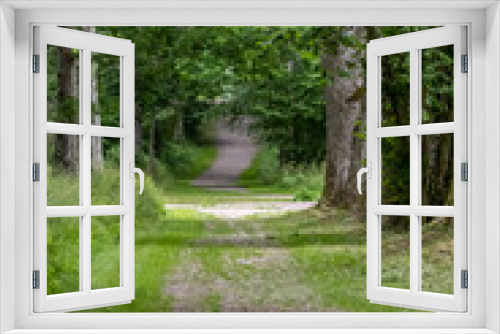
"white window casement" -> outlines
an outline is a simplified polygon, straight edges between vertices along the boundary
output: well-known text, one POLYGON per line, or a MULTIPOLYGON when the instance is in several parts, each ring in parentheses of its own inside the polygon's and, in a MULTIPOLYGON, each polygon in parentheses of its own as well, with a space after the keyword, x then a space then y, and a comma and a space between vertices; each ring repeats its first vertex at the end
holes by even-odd
MULTIPOLYGON (((0 333, 112 333, 179 332, 184 329, 194 332, 248 332, 395 333, 500 333, 500 194, 500 54, 500 10, 498 1, 241 1, 235 2, 199 1, 24 1, 0 1, 0 333), (409 305, 419 308, 445 311, 434 313, 328 313, 214 314, 138 313, 134 314, 64 313, 59 311, 133 300, 133 263, 127 268, 127 250, 133 249, 133 240, 122 240, 122 282, 116 290, 102 291, 107 297, 95 297, 89 285, 85 237, 81 243, 80 292, 70 296, 62 307, 53 301, 57 298, 32 289, 32 270, 44 262, 44 241, 37 238, 35 222, 41 210, 51 215, 79 217, 85 232, 86 216, 110 214, 122 216, 122 228, 127 228, 127 215, 133 215, 133 181, 128 174, 133 160, 133 145, 127 146, 134 133, 128 133, 134 114, 126 111, 127 99, 133 99, 133 88, 127 92, 127 75, 133 80, 133 43, 102 41, 104 37, 70 38, 58 26, 208 25, 327 25, 446 26, 435 30, 370 42, 368 50, 368 160, 371 164, 371 178, 367 178, 369 239, 368 298, 374 302, 409 305), (83 73, 81 80, 85 81, 85 63, 91 50, 121 56, 122 90, 122 125, 118 128, 92 127, 83 105, 79 124, 69 126, 46 123, 46 118, 37 119, 37 98, 46 99, 32 71, 32 55, 38 53, 43 61, 43 45, 52 44, 79 49, 83 73), (89 139, 92 134, 121 138, 122 200, 116 207, 93 207, 82 189, 80 206, 69 208, 47 208, 31 176, 35 156, 44 152, 44 137, 48 133, 77 134, 83 138, 81 153, 82 173, 81 185, 85 184, 85 163, 89 163, 89 139), (411 170, 411 202, 409 206, 387 207, 380 202, 380 138, 410 136, 412 166, 419 166, 420 135, 454 133, 455 202, 453 207, 429 207, 421 204, 418 186, 420 178, 418 167, 411 170), (421 124, 419 120, 419 50, 452 43, 455 51, 454 93, 455 117, 452 124, 421 124), (426 216, 454 217, 454 295, 442 295, 420 291, 419 219, 426 216), (410 52, 411 62, 410 124, 392 129, 381 127, 378 101, 379 57, 397 52, 410 52), (380 286, 380 251, 378 221, 383 215, 400 215, 410 217, 412 259, 409 292, 380 286), (467 183, 459 180, 461 162, 469 163, 469 177, 467 183), (468 54, 468 74, 459 73, 461 54, 468 54), (468 290, 460 287, 460 270, 468 270, 468 290)), ((82 88, 82 104, 88 93, 82 88)))
MULTIPOLYGON (((78 310, 94 307, 127 303, 134 299, 134 202, 134 63, 134 46, 130 41, 56 27, 37 26, 34 30, 34 119, 34 164, 37 180, 34 184, 34 256, 33 261, 37 287, 34 291, 34 312, 40 312, 78 310), (48 295, 47 286, 47 232, 48 218, 72 217, 79 221, 79 282, 80 286, 79 291, 48 295), (61 47, 78 50, 80 63, 79 72, 79 116, 76 124, 58 122, 47 117, 47 46, 61 47), (79 143, 79 153, 80 195, 80 205, 70 206, 47 206, 47 157, 48 135, 71 136, 76 137, 79 143), (94 53, 102 53, 120 57, 121 90, 120 95, 119 126, 115 127, 92 125, 91 114, 91 58, 94 53), (106 289, 93 289, 91 282, 91 221, 100 216, 116 216, 120 222, 120 286, 106 289), (91 157, 92 153, 91 140, 96 137, 115 138, 120 141, 120 189, 118 205, 96 205, 91 202, 91 157)), ((68 224, 68 222, 56 222, 56 224, 68 224)))
POLYGON ((467 310, 467 291, 462 284, 463 270, 467 270, 467 229, 467 182, 460 177, 462 164, 467 162, 466 112, 467 108, 467 73, 464 55, 467 56, 466 27, 458 26, 451 26, 375 40, 370 42, 367 47, 367 161, 369 166, 367 184, 367 295, 372 302, 428 310, 454 311, 463 312, 467 310), (422 217, 448 217, 453 219, 454 245, 453 294, 433 293, 422 289, 423 270, 422 239, 425 233, 422 228, 422 217), (452 116, 453 122, 427 123, 423 122, 422 87, 422 53, 429 49, 448 46, 453 48, 453 87, 454 97, 453 110, 448 111, 452 116), (426 135, 438 136, 444 134, 452 134, 454 144, 454 152, 450 153, 453 157, 454 178, 453 182, 454 196, 454 206, 438 206, 422 201, 422 159, 425 148, 422 144, 426 135), (388 215, 403 217, 402 222, 409 221, 410 243, 410 275, 409 290, 384 286, 381 278, 383 255, 381 251, 384 238, 382 225, 383 217, 388 215), (409 123, 393 126, 383 126, 382 78, 384 71, 382 58, 396 54, 403 54, 409 57, 410 86, 401 88, 409 90, 409 123), (394 138, 406 138, 410 147, 409 170, 400 171, 400 175, 409 174, 410 184, 409 205, 385 205, 381 195, 384 190, 382 184, 383 156, 385 140, 394 138))

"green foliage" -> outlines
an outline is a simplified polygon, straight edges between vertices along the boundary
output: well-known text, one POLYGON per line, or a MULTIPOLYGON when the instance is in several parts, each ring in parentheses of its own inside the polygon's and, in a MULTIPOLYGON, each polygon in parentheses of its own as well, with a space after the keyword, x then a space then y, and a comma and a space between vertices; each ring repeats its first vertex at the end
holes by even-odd
POLYGON ((92 123, 96 125, 96 115, 100 115, 100 125, 107 126, 120 126, 120 70, 120 57, 116 56, 98 53, 92 53, 92 64, 93 78, 95 86, 93 93, 93 102, 91 107, 92 117, 92 123))
MULTIPOLYGON (((422 64, 422 113, 421 124, 447 122, 453 122, 453 63, 454 51, 452 46, 444 46, 421 50, 422 64)), ((450 158, 453 157, 453 139, 447 135, 439 136, 423 136, 421 140, 422 144, 422 199, 424 204, 441 205, 452 205, 453 189, 451 185, 453 181, 453 164, 450 158)), ((409 110, 410 91, 409 82, 410 69, 408 52, 382 57, 381 65, 382 69, 382 126, 398 126, 410 124, 409 110)), ((409 180, 409 159, 410 145, 408 140, 397 138, 385 138, 382 142, 383 175, 382 182, 382 198, 383 204, 409 204, 410 185, 409 180)), ((383 37, 424 30, 432 27, 378 27, 378 33, 383 37)))
POLYGON ((47 45, 47 121, 51 122, 70 123, 78 123, 79 119, 79 55, 78 50, 65 48, 57 46, 47 45))
MULTIPOLYGON (((136 198, 135 226, 136 254, 136 271, 141 274, 136 275, 136 301, 132 304, 107 309, 112 312, 121 311, 139 312, 144 311, 157 311, 168 306, 168 302, 160 297, 163 281, 162 279, 167 271, 178 262, 177 255, 192 239, 198 237, 203 230, 203 217, 191 211, 178 211, 165 213, 163 206, 165 202, 163 190, 146 174, 144 193, 136 198)), ((48 294, 79 291, 79 217, 71 218, 48 218, 47 246, 48 294)), ((92 235, 92 289, 115 286, 119 285, 119 222, 116 216, 104 216, 100 217, 92 217, 91 227, 92 235)), ((95 194, 106 194, 114 191, 112 187, 119 180, 119 173, 111 168, 100 173, 100 182, 96 182, 92 198, 94 204, 102 199, 95 194)), ((50 185, 55 189, 65 189, 74 184, 78 185, 78 177, 54 172, 50 185)), ((61 203, 78 201, 79 191, 77 186, 65 192, 53 192, 53 202, 61 203)), ((139 190, 139 183, 136 182, 136 194, 139 190)), ((96 308, 93 312, 104 311, 96 308)))
MULTIPOLYGON (((193 165, 191 143, 199 144, 211 120, 222 114, 237 119, 243 116, 250 120, 253 130, 261 140, 273 146, 277 152, 277 166, 267 165, 268 171, 260 173, 259 178, 265 183, 275 183, 275 171, 285 166, 324 162, 326 152, 325 91, 333 79, 322 63, 324 54, 336 55, 341 46, 354 46, 361 53, 366 47, 364 42, 342 27, 95 27, 95 33, 132 40, 135 45, 136 129, 136 163, 145 167, 158 178, 162 172, 161 166, 166 165, 179 176, 193 165)), ((78 122, 78 80, 75 76, 79 67, 79 51, 52 47, 48 50, 48 107, 49 119, 64 122, 78 122), (70 76, 74 77, 69 90, 60 89, 70 76)), ((447 46, 422 51, 423 122, 451 121, 450 117, 453 99, 451 80, 452 51, 447 46)), ((408 121, 408 57, 402 54, 383 58, 383 126, 399 124, 408 121)), ((119 125, 119 63, 116 56, 95 53, 92 57, 94 77, 97 83, 97 95, 92 107, 93 114, 101 116, 101 125, 119 125)), ((372 39, 427 29, 430 27, 370 27, 367 38, 372 39)), ((395 145, 387 157, 394 172, 407 167, 398 160, 399 153, 405 155, 407 148, 395 145)), ((365 139, 363 114, 353 133, 353 137, 365 139)), ((389 193, 406 192, 407 188, 399 189, 400 185, 387 184, 389 193)), ((118 158, 118 148, 106 147, 105 151, 118 158)), ((62 158, 69 145, 62 145, 59 149, 62 158)), ((61 165, 68 167, 71 163, 67 161, 61 165)), ((359 56, 356 61, 366 62, 359 56)), ((444 196, 439 191, 435 196, 444 196)))
POLYGON ((300 188, 299 190, 295 192, 294 196, 294 200, 299 201, 313 201, 318 199, 318 194, 313 189, 307 188, 300 188))
POLYGON ((382 171, 382 189, 381 193, 382 199, 382 204, 387 205, 393 204, 396 205, 410 205, 410 194, 409 190, 410 182, 410 137, 390 137, 381 139, 382 171))
POLYGON ((454 101, 453 97, 454 59, 454 47, 451 45, 428 49, 422 51, 422 119, 423 123, 453 122, 453 113, 454 101))
POLYGON ((324 160, 325 150, 325 112, 324 89, 327 81, 321 70, 321 61, 315 45, 309 45, 303 42, 308 38, 310 27, 255 27, 252 36, 258 41, 253 45, 244 45, 245 62, 238 63, 234 68, 232 80, 225 88, 228 96, 227 102, 217 106, 216 111, 235 117, 250 116, 253 124, 253 129, 261 139, 279 148, 280 164, 293 163, 318 162, 324 160))
POLYGON ((276 147, 265 145, 263 145, 259 150, 250 167, 242 173, 241 178, 243 180, 257 180, 263 184, 268 185, 276 183, 280 178, 280 167, 278 159, 278 150, 276 147))
POLYGON ((47 295, 72 292, 79 291, 79 225, 79 217, 66 217, 62 218, 47 218, 47 295))
POLYGON ((264 145, 258 152, 256 157, 249 168, 242 173, 240 180, 241 184, 251 190, 255 189, 259 191, 282 192, 293 194, 294 200, 301 201, 309 201, 318 200, 323 189, 324 179, 324 165, 308 164, 280 165, 278 151, 274 146, 264 145))
POLYGON ((381 87, 381 104, 382 126, 393 126, 410 125, 410 119, 410 54, 408 52, 384 56, 381 58, 381 70, 382 74, 381 87))
MULTIPOLYGON (((322 54, 337 54, 340 45, 354 46, 361 52, 365 47, 364 43, 346 33, 342 27, 97 27, 96 33, 133 40, 136 47, 136 161, 148 166, 156 178, 147 175, 144 194, 136 197, 136 299, 133 304, 107 308, 103 311, 119 312, 162 311, 170 310, 172 301, 163 295, 164 278, 182 260, 181 253, 206 231, 207 219, 191 211, 178 210, 165 213, 163 205, 197 198, 204 203, 214 201, 214 194, 187 187, 179 178, 192 178, 208 167, 216 154, 214 149, 205 147, 205 135, 212 119, 223 115, 235 118, 246 117, 264 144, 253 164, 242 176, 241 183, 250 190, 285 191, 298 200, 317 200, 323 188, 326 133, 324 92, 332 77, 323 70, 322 54)), ((297 263, 307 275, 303 279, 325 300, 325 307, 353 311, 390 311, 394 308, 370 304, 365 297, 365 225, 352 221, 347 215, 327 216, 313 210, 274 219, 262 220, 267 225, 267 237, 290 249, 297 263)), ((62 218, 48 223, 48 256, 49 294, 78 291, 78 253, 79 231, 78 219, 62 218)), ((423 122, 449 122, 453 93, 450 83, 452 57, 449 48, 437 48, 423 53, 423 122)), ((78 51, 50 49, 48 53, 48 121, 78 123, 78 80, 72 83, 77 89, 61 90, 63 80, 78 67, 78 51)), ((118 230, 115 217, 93 218, 92 249, 93 288, 116 285, 118 230)), ((389 205, 408 201, 409 180, 404 171, 409 171, 409 144, 390 137, 382 147, 384 180, 382 193, 389 205)), ((391 69, 384 74, 383 126, 406 122, 408 60, 403 54, 388 58, 383 64, 391 69)), ((119 80, 117 59, 105 54, 93 57, 98 97, 92 112, 101 115, 101 125, 116 126, 119 121, 118 104, 119 80)), ((104 204, 117 198, 119 172, 116 168, 120 152, 118 144, 104 140, 105 168, 92 174, 92 203, 104 204)), ((75 205, 79 200, 78 176, 70 170, 67 161, 49 168, 49 187, 56 190, 48 193, 48 202, 60 205, 75 205)), ((451 177, 447 165, 453 146, 448 142, 438 149, 433 141, 433 153, 423 157, 423 171, 426 176, 438 175, 435 171, 444 171, 444 180, 451 177)), ((441 255, 450 256, 442 244, 449 247, 449 230, 435 231, 445 242, 426 241, 430 245, 423 253, 438 259, 441 255)), ((382 27, 372 29, 370 39, 420 30, 428 27, 382 27)), ((196 249, 204 264, 214 268, 213 257, 228 250, 196 249)), ((431 264, 424 269, 438 287, 450 284, 436 273, 443 268, 431 264)), ((429 183, 425 189, 432 189, 432 198, 445 198, 449 189, 429 183)), ((396 243, 392 255, 395 264, 405 263, 401 257, 405 248, 396 243)), ((218 295, 208 297, 209 308, 217 311, 218 295)), ((67 144, 52 149, 62 156, 69 148, 67 144)), ((363 140, 366 132, 356 131, 352 135, 363 140)), ((358 119, 357 128, 362 130, 364 122, 358 119)))
POLYGON ((172 142, 167 144, 165 151, 160 159, 168 168, 173 174, 180 178, 188 180, 193 179, 209 167, 211 162, 215 159, 216 153, 216 148, 212 145, 194 145, 187 142, 172 142))

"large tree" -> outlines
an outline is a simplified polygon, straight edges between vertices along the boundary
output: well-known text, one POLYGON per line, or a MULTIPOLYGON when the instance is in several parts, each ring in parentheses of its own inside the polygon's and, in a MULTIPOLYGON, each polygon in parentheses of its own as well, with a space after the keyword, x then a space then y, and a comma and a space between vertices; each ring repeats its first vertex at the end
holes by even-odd
POLYGON ((322 64, 329 81, 325 88, 327 141, 326 142, 326 172, 324 189, 320 204, 328 206, 356 208, 362 201, 356 191, 356 172, 360 168, 365 149, 364 140, 360 140, 355 134, 359 129, 366 114, 365 109, 365 73, 364 68, 366 52, 364 46, 367 40, 368 30, 364 27, 347 27, 331 34, 330 38, 323 39, 324 49, 322 56, 322 64), (337 46, 332 49, 328 44, 337 46))

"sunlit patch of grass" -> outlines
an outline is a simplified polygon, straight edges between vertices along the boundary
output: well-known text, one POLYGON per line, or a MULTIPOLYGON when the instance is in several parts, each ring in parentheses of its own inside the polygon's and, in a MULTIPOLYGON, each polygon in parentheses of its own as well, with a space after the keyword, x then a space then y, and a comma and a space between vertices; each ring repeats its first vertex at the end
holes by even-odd
POLYGON ((172 186, 165 189, 164 192, 164 198, 165 204, 189 204, 212 205, 220 203, 273 201, 292 201, 294 197, 288 196, 283 197, 283 195, 291 195, 278 191, 274 192, 269 188, 265 191, 259 193, 258 188, 245 189, 245 191, 232 191, 210 190, 199 187, 191 186, 189 181, 177 180, 172 186), (277 200, 272 195, 280 196, 277 200))

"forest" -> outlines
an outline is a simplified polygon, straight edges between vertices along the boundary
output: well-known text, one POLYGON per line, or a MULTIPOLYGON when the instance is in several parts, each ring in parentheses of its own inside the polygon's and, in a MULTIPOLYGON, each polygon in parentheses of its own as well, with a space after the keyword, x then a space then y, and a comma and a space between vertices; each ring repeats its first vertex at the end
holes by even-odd
MULTIPOLYGON (((162 233, 159 222, 165 219, 162 207, 165 202, 177 203, 200 195, 201 190, 189 186, 189 181, 207 169, 217 154, 213 141, 216 121, 223 119, 235 126, 245 120, 258 148, 255 158, 238 182, 252 193, 289 193, 295 201, 313 201, 317 203, 311 213, 300 212, 287 220, 298 224, 294 226, 270 227, 281 244, 339 244, 334 238, 338 228, 349 235, 355 228, 353 245, 364 240, 365 195, 358 195, 356 188, 356 172, 366 164, 366 46, 369 40, 433 28, 427 27, 326 27, 65 27, 130 40, 135 44, 135 142, 136 162, 148 175, 146 189, 158 193, 154 209, 142 199, 137 199, 136 224, 140 226, 136 238, 138 249, 149 239, 141 234, 162 233), (310 235, 299 226, 308 222, 331 223, 310 235)), ((422 123, 453 122, 453 46, 422 50, 422 123)), ((78 123, 79 107, 79 51, 52 46, 48 51, 48 122, 78 123)), ((422 139, 422 205, 453 205, 453 134, 428 136, 422 139)), ((70 205, 77 201, 78 182, 69 187, 78 171, 78 136, 48 135, 49 178, 48 205, 70 205)), ((112 55, 92 54, 92 121, 95 125, 120 126, 120 58, 112 55)), ((382 56, 382 126, 409 125, 409 53, 382 56)), ((409 205, 409 137, 382 138, 382 204, 409 205)), ((92 188, 108 187, 93 196, 93 204, 106 205, 115 204, 121 181, 116 178, 120 152, 120 140, 94 137, 92 143, 92 188)), ((69 250, 64 260, 54 254, 50 274, 54 278, 53 293, 73 291, 76 287, 68 287, 69 277, 77 272, 77 265, 69 268, 69 250)), ((179 211, 185 226, 167 232, 180 238, 171 254, 175 259, 199 227, 194 213, 179 211)), ((348 311, 400 310, 389 307, 378 308, 364 302, 350 304, 336 296, 325 305, 310 308, 320 311, 338 307, 348 311)), ((114 235, 119 226, 97 228, 94 238, 102 253, 117 241, 114 235)), ((136 302, 138 306, 109 308, 104 311, 155 311, 176 309, 171 296, 167 304, 150 306, 136 302)), ((78 231, 53 232, 49 242, 49 252, 56 254, 78 231)), ((405 226, 398 217, 390 216, 387 224, 402 248, 407 246, 405 226)), ((344 259, 354 281, 365 274, 355 259, 363 252, 356 248, 356 256, 344 259)), ((429 219, 428 224, 437 237, 449 238, 452 221, 445 220, 436 230, 436 222, 429 219)), ((209 294, 204 296, 209 306, 197 306, 194 310, 228 311, 240 309, 220 309, 221 301, 209 294)), ((387 275, 406 262, 394 254, 409 251, 394 247, 387 250, 394 258, 387 275)), ((333 263, 321 263, 322 267, 306 269, 317 274, 312 280, 324 278, 324 270, 333 263)), ((143 287, 145 295, 155 294, 146 290, 157 285, 158 278, 150 277, 143 287)), ((97 274, 96 288, 116 284, 97 274)), ((395 286, 409 274, 403 270, 395 274, 395 286)), ((316 254, 307 257, 297 256, 297 261, 314 262, 316 254)), ((96 260, 109 277, 109 264, 96 260)), ((449 291, 449 282, 441 282, 439 289, 449 291)), ((358 294, 362 299, 364 284, 360 282, 358 294)), ((449 264, 438 263, 439 268, 450 270, 449 264)), ((262 306, 248 306, 248 310, 261 310, 262 306)), ((145 254, 136 253, 136 258, 145 259, 145 254)), ((450 245, 442 253, 449 257, 450 245)), ((350 244, 348 236, 339 243, 350 244)), ((296 302, 294 311, 303 306, 296 302)), ((178 310, 193 310, 186 306, 178 310)))
MULTIPOLYGON (((366 111, 365 105, 365 53, 368 40, 426 29, 430 27, 129 27, 83 27, 78 29, 131 40, 136 44, 136 163, 146 168, 152 176, 158 176, 166 166, 179 175, 191 164, 188 143, 196 144, 206 138, 206 125, 215 118, 223 116, 235 119, 247 115, 254 120, 252 130, 275 161, 269 165, 277 169, 261 171, 261 182, 277 182, 279 168, 301 165, 325 164, 324 187, 312 189, 310 195, 326 205, 353 209, 365 201, 355 191, 355 173, 363 165, 366 111)), ((423 122, 431 123, 452 121, 453 97, 451 71, 453 48, 428 49, 423 55, 423 122), (436 69, 431 60, 436 60, 441 69, 436 69)), ((384 56, 383 102, 383 126, 409 124, 409 55, 384 56)), ((93 57, 98 84, 95 94, 99 96, 92 108, 102 125, 118 125, 119 57, 98 54, 93 57)), ((423 169, 427 175, 424 187, 425 201, 439 206, 452 201, 452 190, 431 177, 438 170, 444 183, 451 178, 452 169, 447 169, 452 142, 438 146, 429 138, 423 169)), ((78 104, 71 89, 71 73, 78 64, 77 54, 61 48, 58 55, 61 68, 58 78, 51 79, 54 102, 52 111, 66 123, 77 114, 78 104)), ((403 175, 400 181, 385 179, 384 204, 403 204, 409 201, 400 194, 408 194, 409 175, 403 175)), ((407 170, 409 144, 387 143, 388 168, 407 170)), ((60 143, 68 148, 59 150, 62 157, 58 160, 69 166, 71 143, 60 143)), ((387 170, 389 176, 395 171, 387 170)))

